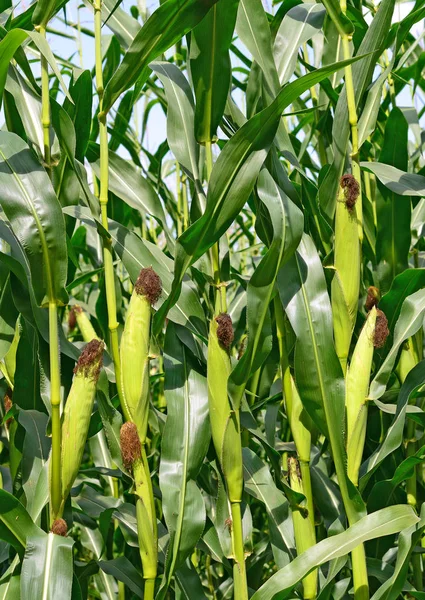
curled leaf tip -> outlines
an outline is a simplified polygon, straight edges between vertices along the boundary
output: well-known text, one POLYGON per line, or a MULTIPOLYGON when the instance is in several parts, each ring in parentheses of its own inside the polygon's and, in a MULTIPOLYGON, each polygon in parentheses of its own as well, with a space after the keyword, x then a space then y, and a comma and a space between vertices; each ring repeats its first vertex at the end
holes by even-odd
POLYGON ((229 314, 225 313, 220 313, 215 319, 218 325, 217 330, 217 337, 219 341, 224 348, 229 349, 234 339, 234 333, 233 329, 232 320, 229 314))
POLYGON ((160 278, 151 266, 141 270, 138 278, 135 284, 135 291, 137 294, 145 296, 152 306, 157 302, 162 292, 162 283, 160 278))
POLYGON ((126 469, 130 469, 136 460, 140 458, 141 454, 141 445, 136 425, 131 422, 125 422, 120 429, 120 444, 123 463, 126 469))
POLYGON ((84 348, 79 358, 76 366, 74 370, 74 374, 81 374, 85 377, 90 377, 97 380, 101 370, 103 362, 103 353, 104 345, 102 341, 97 339, 92 339, 84 348))
POLYGON ((376 320, 374 336, 374 344, 375 348, 381 348, 385 345, 388 335, 389 335, 388 322, 387 318, 383 311, 377 309, 377 313, 376 320))
POLYGON ((344 174, 340 180, 340 187, 344 189, 345 205, 349 211, 353 210, 360 193, 360 186, 358 182, 353 175, 349 174, 344 174))
POLYGON ((380 293, 378 288, 374 286, 370 286, 367 291, 367 299, 366 297, 365 307, 367 311, 370 311, 373 307, 378 305, 380 298, 380 293))
POLYGON ((57 535, 64 537, 67 535, 68 527, 67 529, 67 524, 65 520, 61 518, 57 518, 53 523, 51 528, 51 532, 57 535))

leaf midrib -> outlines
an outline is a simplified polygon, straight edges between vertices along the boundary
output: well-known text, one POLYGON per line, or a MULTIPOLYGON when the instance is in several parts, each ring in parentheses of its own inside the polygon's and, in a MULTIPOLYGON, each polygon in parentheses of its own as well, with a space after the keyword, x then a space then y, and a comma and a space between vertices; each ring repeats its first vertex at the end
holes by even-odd
POLYGON ((36 225, 39 235, 42 248, 42 253, 44 258, 47 280, 47 289, 49 302, 54 302, 55 300, 53 290, 52 272, 49 257, 49 251, 43 228, 37 213, 31 199, 27 193, 26 189, 21 180, 16 173, 0 147, 0 156, 8 167, 18 186, 22 193, 22 195, 32 215, 36 225))

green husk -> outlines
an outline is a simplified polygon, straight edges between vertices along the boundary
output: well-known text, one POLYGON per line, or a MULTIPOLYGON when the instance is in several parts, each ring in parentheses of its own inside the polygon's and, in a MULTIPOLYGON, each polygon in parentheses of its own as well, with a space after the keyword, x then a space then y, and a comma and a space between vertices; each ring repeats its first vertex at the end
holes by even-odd
POLYGON ((77 364, 73 381, 65 406, 61 430, 62 434, 61 463, 62 475, 61 492, 62 498, 61 507, 58 517, 62 514, 65 502, 68 496, 79 470, 84 451, 96 391, 96 387, 102 363, 103 343, 93 339, 84 349, 77 364))
POLYGON ((99 339, 94 329, 88 316, 85 312, 81 307, 77 305, 73 307, 77 324, 81 334, 85 342, 89 342, 94 339, 99 339))
POLYGON ((149 395, 149 349, 151 318, 151 305, 148 299, 134 290, 130 302, 126 317, 125 327, 122 335, 120 348, 121 366, 121 377, 124 403, 130 420, 136 424, 141 444, 145 443, 147 431, 149 395))
POLYGON ((348 475, 352 482, 357 486, 360 466, 366 437, 367 417, 367 403, 374 348, 374 336, 377 313, 377 309, 373 307, 359 336, 346 377, 346 404, 347 426, 347 465, 348 475))
POLYGON ((331 286, 335 344, 337 354, 344 372, 346 371, 348 357, 352 335, 356 319, 360 284, 360 248, 358 226, 358 206, 356 205, 349 210, 345 204, 345 196, 341 187, 336 209, 335 224, 335 236, 334 259, 335 274, 333 278, 331 286))
POLYGON ((218 340, 217 333, 218 323, 214 318, 210 326, 208 349, 208 357, 207 374, 209 409, 213 443, 223 471, 227 487, 230 502, 241 502, 243 487, 243 469, 239 414, 233 411, 228 397, 227 388, 228 379, 231 372, 231 365, 229 353, 218 340))

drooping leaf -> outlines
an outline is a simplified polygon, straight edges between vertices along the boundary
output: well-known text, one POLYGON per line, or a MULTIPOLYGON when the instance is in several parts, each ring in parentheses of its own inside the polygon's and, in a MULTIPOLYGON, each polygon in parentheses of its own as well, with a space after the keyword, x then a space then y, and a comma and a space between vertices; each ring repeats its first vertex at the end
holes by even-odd
POLYGON ((298 557, 290 564, 279 571, 274 575, 252 596, 252 600, 273 600, 278 598, 282 600, 289 597, 292 589, 302 578, 316 567, 340 556, 344 556, 361 543, 371 539, 396 533, 415 525, 419 520, 412 508, 404 505, 400 505, 386 508, 366 516, 344 532, 321 541, 298 557))

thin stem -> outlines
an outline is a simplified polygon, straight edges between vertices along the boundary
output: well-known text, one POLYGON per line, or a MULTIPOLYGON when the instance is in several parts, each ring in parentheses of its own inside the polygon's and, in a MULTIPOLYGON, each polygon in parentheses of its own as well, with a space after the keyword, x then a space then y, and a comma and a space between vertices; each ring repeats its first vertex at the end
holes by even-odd
MULTIPOLYGON (((219 250, 219 244, 217 241, 211 249, 212 273, 215 283, 218 284, 220 283, 220 273, 219 250)), ((207 174, 207 181, 209 182, 213 167, 212 146, 211 141, 206 141, 205 144, 206 168, 207 174)))
POLYGON ((49 341, 50 363, 51 406, 52 438, 51 469, 50 495, 51 497, 51 524, 59 516, 61 501, 61 434, 60 411, 60 361, 59 356, 58 325, 57 304, 54 302, 49 302, 49 341))
MULTIPOLYGON (((45 167, 50 177, 51 177, 51 162, 50 139, 50 112, 49 89, 49 84, 48 61, 42 53, 41 58, 41 77, 42 99, 42 116, 43 138, 43 150, 45 167)), ((40 26, 40 34, 46 39, 46 29, 44 26, 40 26)))
MULTIPOLYGON (((60 391, 61 386, 60 373, 60 357, 58 331, 58 320, 57 303, 50 293, 49 310, 49 350, 50 370, 52 439, 50 489, 50 518, 51 524, 59 516, 62 498, 61 479, 61 438, 60 405, 61 400, 60 391)), ((50 137, 50 105, 48 64, 46 58, 42 54, 41 59, 42 105, 43 147, 45 167, 50 178, 52 177, 51 164, 50 137)), ((40 34, 46 39, 46 26, 40 26, 40 34)))
POLYGON ((187 229, 189 225, 189 213, 188 206, 187 183, 187 177, 184 173, 182 176, 182 193, 183 215, 183 230, 187 229))
POLYGON ((234 583, 235 587, 234 600, 248 600, 248 590, 246 574, 245 555, 244 549, 243 534, 241 510, 241 505, 237 502, 231 503, 232 525, 232 535, 233 551, 235 560, 234 567, 234 583))
POLYGON ((155 586, 155 579, 147 579, 145 580, 144 589, 144 600, 153 600, 154 598, 155 586))
POLYGON ((176 162, 176 171, 177 205, 177 233, 179 238, 182 233, 183 229, 182 224, 182 192, 181 177, 180 166, 177 160, 176 162))
MULTIPOLYGON (((109 230, 107 213, 109 178, 109 153, 107 133, 107 116, 103 111, 103 97, 104 91, 102 65, 101 32, 101 10, 102 4, 101 0, 96 0, 94 4, 95 22, 95 64, 96 84, 99 101, 99 118, 100 156, 100 188, 99 197, 101 212, 101 222, 106 231, 109 230)), ((105 282, 108 318, 108 326, 110 337, 110 348, 114 365, 117 389, 121 404, 126 420, 130 419, 123 399, 119 350, 118 328, 114 271, 111 240, 103 237, 103 255, 105 275, 105 282)))

